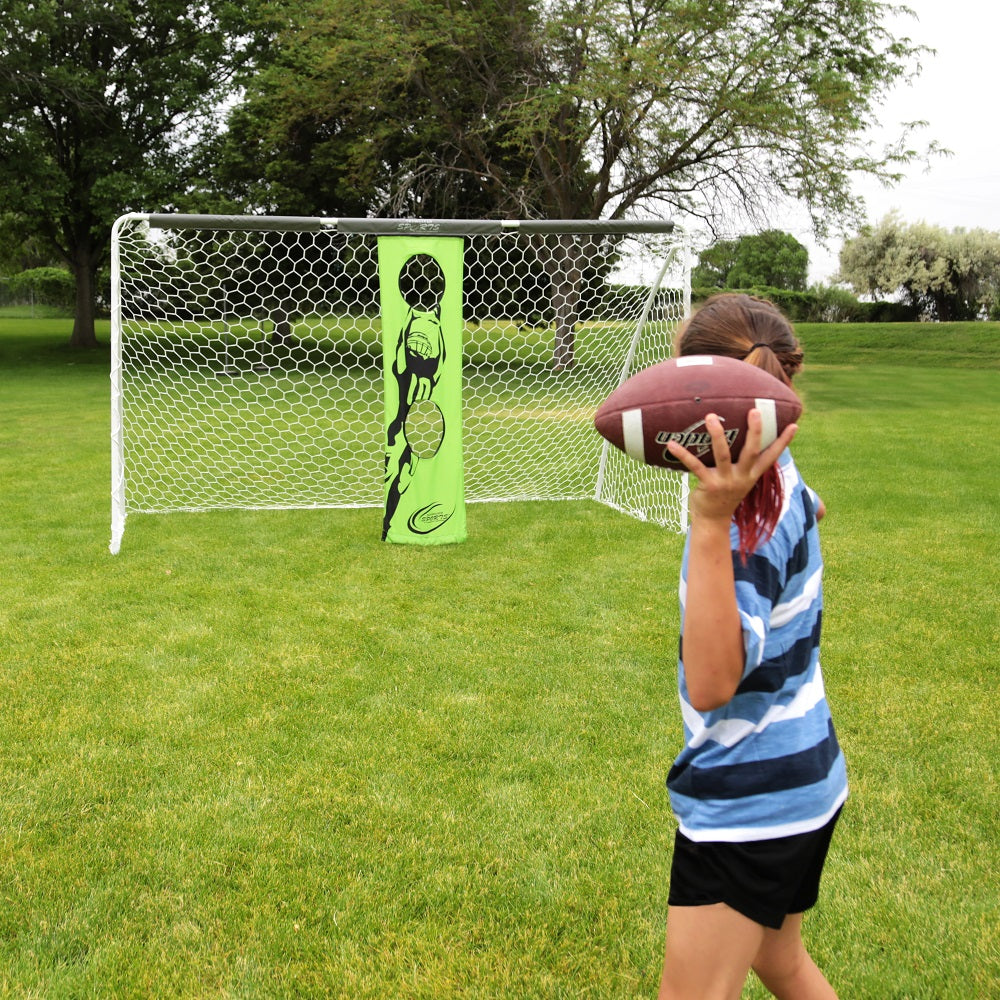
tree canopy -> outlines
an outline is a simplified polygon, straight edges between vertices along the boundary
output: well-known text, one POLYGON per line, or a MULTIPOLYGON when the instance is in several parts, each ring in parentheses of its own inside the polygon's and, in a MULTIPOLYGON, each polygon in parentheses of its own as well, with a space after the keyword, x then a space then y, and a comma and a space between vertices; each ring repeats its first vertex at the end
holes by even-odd
MULTIPOLYGON (((902 165, 919 155, 905 143, 875 153, 862 142, 887 91, 914 72, 918 48, 883 27, 891 6, 874 0, 648 0, 506 0, 480 5, 461 0, 285 0, 285 27, 276 40, 273 60, 248 87, 245 100, 230 116, 230 132, 206 150, 208 186, 255 210, 311 214, 618 219, 641 213, 690 216, 714 226, 735 211, 756 220, 767 203, 789 198, 806 204, 820 236, 847 220, 860 221, 862 205, 851 189, 851 175, 860 171, 891 182, 902 165)), ((563 308, 556 320, 555 366, 572 365, 575 299, 568 249, 545 265, 563 308)))
POLYGON ((864 227, 857 236, 845 242, 840 254, 839 280, 849 283, 857 293, 878 296, 900 296, 928 318, 942 320, 970 320, 1000 313, 1000 233, 981 230, 947 229, 922 222, 905 224, 896 213, 890 213, 876 225, 864 227))
POLYGON ((125 210, 167 205, 185 190, 185 131, 210 114, 252 49, 253 39, 245 6, 221 0, 7 0, 0 9, 0 133, 0 206, 6 230, 36 241, 67 264, 76 279, 76 315, 72 339, 76 345, 93 346, 97 270, 107 261, 112 221, 125 210))
POLYGON ((743 236, 735 240, 719 240, 700 254, 699 262, 692 275, 692 284, 699 287, 740 288, 769 287, 790 290, 806 290, 808 278, 808 250, 793 235, 777 230, 769 230, 762 233, 743 236))
POLYGON ((890 181, 916 153, 902 141, 890 149, 874 152, 861 141, 887 91, 913 73, 919 49, 883 26, 892 6, 873 0, 650 0, 510 0, 482 5, 456 0, 307 0, 285 7, 287 25, 277 45, 277 61, 258 77, 231 118, 231 141, 217 159, 230 190, 263 208, 308 205, 313 212, 336 214, 342 206, 375 214, 620 218, 638 210, 686 214, 713 223, 736 205, 753 217, 769 199, 790 198, 807 204, 820 235, 845 220, 860 221, 860 202, 851 189, 851 175, 859 171, 890 181))

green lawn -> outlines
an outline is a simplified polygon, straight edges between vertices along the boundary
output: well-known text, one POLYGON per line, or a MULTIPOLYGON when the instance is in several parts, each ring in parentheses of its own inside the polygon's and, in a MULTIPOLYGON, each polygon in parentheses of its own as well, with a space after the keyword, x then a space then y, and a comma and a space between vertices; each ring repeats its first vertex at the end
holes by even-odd
MULTIPOLYGON (((682 736, 675 691, 677 536, 591 503, 471 505, 465 545, 427 549, 382 545, 378 510, 134 515, 119 557, 109 555, 108 351, 71 352, 67 320, 0 320, 0 651, 0 997, 652 998, 661 962, 672 827, 663 781, 682 736)), ((998 609, 997 411, 1000 398, 1000 325, 804 327, 806 411, 795 447, 798 463, 830 507, 823 529, 827 565, 824 670, 853 786, 830 860, 821 903, 806 923, 810 946, 845 1000, 966 1000, 1000 994, 997 761, 998 609)))

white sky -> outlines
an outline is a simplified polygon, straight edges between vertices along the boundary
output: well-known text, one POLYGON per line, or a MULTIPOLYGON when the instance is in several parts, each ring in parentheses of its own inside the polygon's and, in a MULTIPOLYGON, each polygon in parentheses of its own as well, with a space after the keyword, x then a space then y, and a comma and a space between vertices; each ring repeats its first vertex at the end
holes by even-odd
MULTIPOLYGON (((874 223, 896 208, 905 223, 926 222, 948 228, 981 228, 1000 232, 1000 132, 996 107, 1000 96, 997 79, 1000 8, 987 0, 903 0, 918 16, 892 19, 898 33, 937 51, 922 58, 920 75, 909 85, 901 85, 889 95, 879 116, 887 139, 899 137, 901 121, 927 120, 927 127, 914 133, 912 148, 923 149, 933 139, 954 153, 951 157, 933 157, 929 169, 917 162, 906 169, 906 178, 893 188, 885 190, 871 178, 859 178, 854 189, 865 198, 869 221, 874 223)), ((841 239, 832 239, 828 248, 819 247, 812 237, 807 216, 794 211, 774 221, 776 227, 792 233, 810 250, 810 281, 827 282, 836 269, 841 239)))

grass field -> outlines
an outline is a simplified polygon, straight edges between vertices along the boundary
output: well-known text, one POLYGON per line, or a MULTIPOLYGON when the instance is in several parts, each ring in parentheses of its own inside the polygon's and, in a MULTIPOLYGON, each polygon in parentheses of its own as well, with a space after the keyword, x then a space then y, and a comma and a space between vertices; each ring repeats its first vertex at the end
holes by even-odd
MULTIPOLYGON (((357 998, 630 998, 656 995, 673 827, 663 782, 682 735, 675 694, 676 584, 681 538, 591 503, 471 505, 465 545, 426 549, 382 545, 377 510, 149 515, 131 518, 121 556, 108 554, 108 354, 71 352, 67 320, 0 320, 0 700, 0 997, 357 998)), ((997 760, 998 621, 1000 328, 996 323, 885 327, 804 327, 806 412, 795 447, 798 463, 831 510, 822 527, 827 565, 824 669, 853 791, 834 844, 820 905, 805 923, 811 948, 845 1000, 966 1000, 1000 995, 997 760)))

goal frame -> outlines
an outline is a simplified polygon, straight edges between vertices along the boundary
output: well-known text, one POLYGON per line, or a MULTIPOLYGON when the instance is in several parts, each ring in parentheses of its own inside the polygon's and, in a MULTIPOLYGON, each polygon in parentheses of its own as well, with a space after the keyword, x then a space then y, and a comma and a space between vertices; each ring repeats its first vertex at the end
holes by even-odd
MULTIPOLYGON (((123 227, 143 223, 151 229, 238 231, 307 232, 329 231, 377 236, 469 236, 514 233, 594 236, 602 235, 657 234, 675 237, 673 249, 681 255, 683 317, 691 315, 690 249, 673 222, 661 220, 490 220, 344 218, 261 215, 194 215, 175 213, 131 213, 120 216, 112 227, 111 256, 111 536, 110 553, 119 553, 128 514, 122 383, 123 326, 120 241, 123 227)), ((644 306, 635 326, 625 361, 618 378, 618 385, 631 375, 636 349, 671 262, 667 255, 649 288, 644 306)), ((606 440, 603 444, 593 500, 641 517, 609 500, 606 494, 606 473, 611 447, 606 440)), ((680 531, 687 529, 687 480, 682 476, 678 517, 680 531)), ((337 503, 308 505, 327 509, 370 504, 337 503)))

